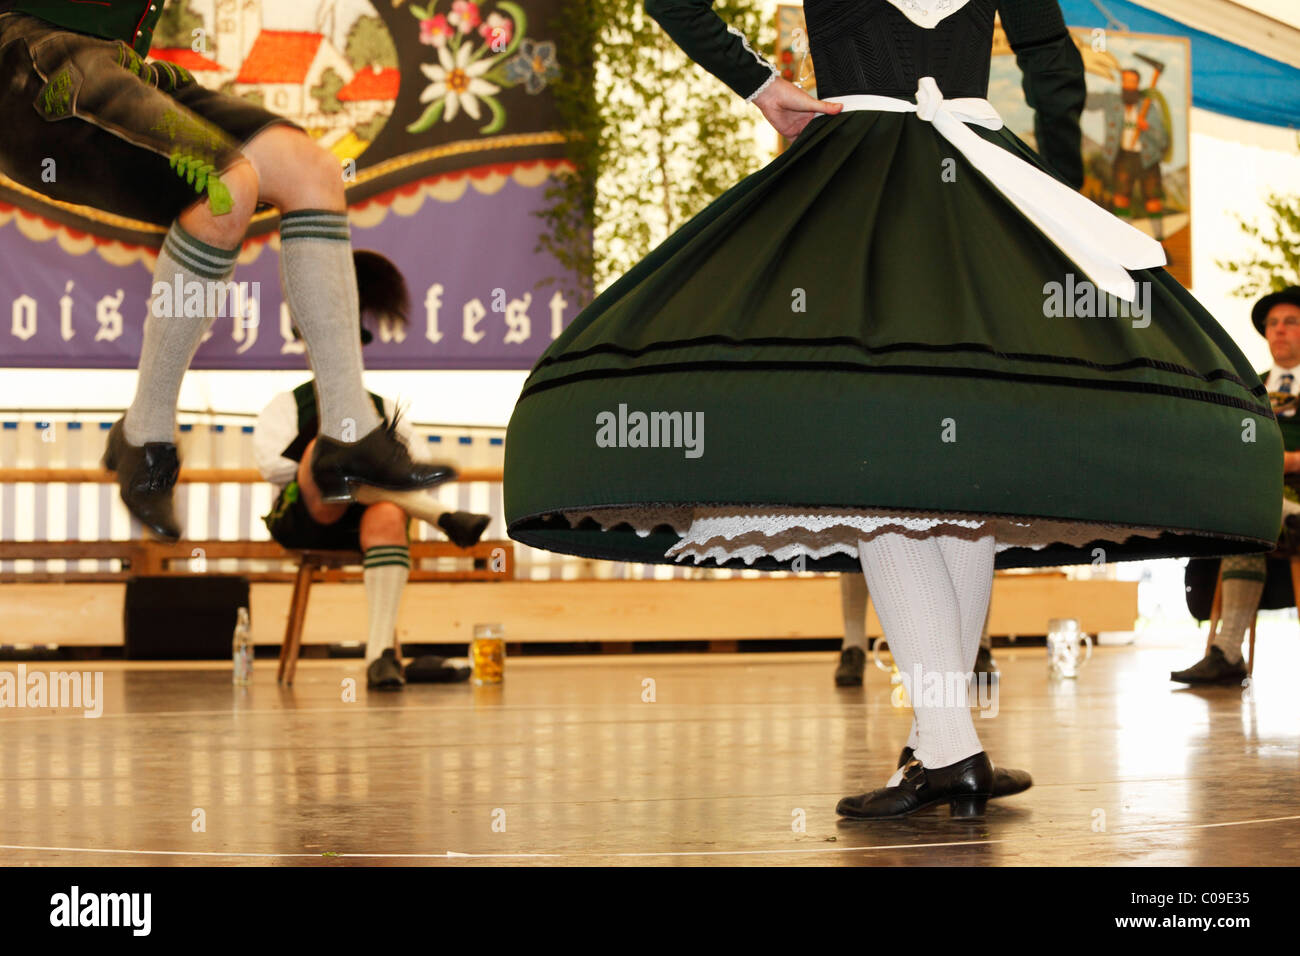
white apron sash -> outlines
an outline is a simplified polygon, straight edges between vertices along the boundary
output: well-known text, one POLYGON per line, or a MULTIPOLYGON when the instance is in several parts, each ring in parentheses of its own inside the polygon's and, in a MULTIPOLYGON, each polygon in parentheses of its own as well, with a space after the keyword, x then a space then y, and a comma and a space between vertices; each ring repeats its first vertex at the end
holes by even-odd
POLYGON ((920 78, 916 104, 890 97, 862 94, 828 97, 825 101, 843 103, 845 110, 913 112, 934 127, 1102 290, 1126 302, 1134 302, 1138 288, 1128 270, 1161 267, 1168 261, 1160 243, 1116 217, 1036 167, 999 146, 987 142, 966 126, 974 123, 994 131, 1005 125, 990 101, 976 98, 945 99, 933 77, 920 78))

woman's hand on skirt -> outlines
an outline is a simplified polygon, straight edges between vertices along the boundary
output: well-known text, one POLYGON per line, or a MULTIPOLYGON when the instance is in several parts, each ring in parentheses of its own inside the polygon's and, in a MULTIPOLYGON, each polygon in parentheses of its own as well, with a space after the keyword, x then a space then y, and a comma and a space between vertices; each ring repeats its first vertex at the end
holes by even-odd
POLYGON ((760 94, 753 101, 773 128, 781 135, 791 140, 798 136, 816 114, 834 115, 842 110, 844 104, 827 102, 816 99, 787 80, 778 77, 760 94))

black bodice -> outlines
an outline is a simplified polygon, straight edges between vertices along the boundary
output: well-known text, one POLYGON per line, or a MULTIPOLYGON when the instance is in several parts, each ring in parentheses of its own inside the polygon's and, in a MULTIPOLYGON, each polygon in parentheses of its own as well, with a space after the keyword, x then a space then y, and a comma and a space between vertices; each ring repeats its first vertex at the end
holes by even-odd
POLYGON ((993 30, 999 0, 973 0, 929 30, 912 23, 899 9, 885 0, 805 0, 804 9, 820 98, 859 93, 914 99, 920 77, 933 76, 946 98, 971 97, 986 98, 988 90, 993 30))

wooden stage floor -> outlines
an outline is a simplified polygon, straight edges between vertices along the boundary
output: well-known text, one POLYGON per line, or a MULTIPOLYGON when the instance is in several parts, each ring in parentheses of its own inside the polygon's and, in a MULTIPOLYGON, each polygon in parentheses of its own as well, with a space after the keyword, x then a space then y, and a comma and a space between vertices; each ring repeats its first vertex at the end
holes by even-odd
POLYGON ((231 688, 229 666, 85 662, 27 665, 28 670, 104 670, 104 711, 97 720, 70 710, 0 709, 0 865, 835 865, 1282 865, 1300 861, 1300 639, 1261 641, 1261 669, 1249 700, 1238 687, 1188 691, 1168 682, 1168 671, 1194 662, 1196 648, 1102 648, 1077 682, 1049 683, 1042 647, 998 650, 1003 676, 998 717, 976 721, 993 759, 1031 770, 1037 785, 1026 794, 994 802, 982 823, 957 823, 941 811, 874 825, 837 821, 837 799, 884 783, 906 734, 911 713, 891 706, 887 674, 869 667, 866 690, 837 690, 831 682, 835 656, 827 653, 514 658, 501 688, 425 684, 394 695, 357 691, 357 702, 342 701, 341 681, 361 675, 359 662, 303 661, 292 691, 275 687, 273 661, 258 661, 252 688, 231 688), (647 679, 653 680, 654 702, 643 701, 647 679))

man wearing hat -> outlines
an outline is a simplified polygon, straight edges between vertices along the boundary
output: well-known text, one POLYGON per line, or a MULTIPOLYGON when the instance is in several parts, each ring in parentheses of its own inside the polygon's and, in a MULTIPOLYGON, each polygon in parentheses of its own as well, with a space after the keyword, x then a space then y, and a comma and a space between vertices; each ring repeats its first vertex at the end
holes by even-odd
MULTIPOLYGON (((1243 637, 1257 611, 1266 582, 1266 555, 1223 557, 1221 566, 1222 588, 1222 612, 1220 628, 1204 658, 1191 667, 1171 674, 1171 680, 1191 684, 1239 683, 1247 677, 1242 651, 1243 637)), ((1252 309, 1252 321, 1258 331, 1267 339, 1273 359, 1272 368, 1259 374, 1274 401, 1285 450, 1283 469, 1285 475, 1300 474, 1300 422, 1294 401, 1288 405, 1284 396, 1300 394, 1300 286, 1292 286, 1263 297, 1252 309)), ((1282 503, 1283 514, 1291 525, 1291 517, 1300 513, 1295 491, 1288 487, 1282 503)))
MULTIPOLYGON (((402 669, 394 639, 400 601, 410 570, 408 515, 418 516, 440 528, 453 543, 465 549, 478 542, 491 517, 465 512, 442 512, 433 499, 415 492, 358 494, 358 500, 345 503, 325 502, 310 464, 320 428, 314 381, 308 380, 290 392, 279 393, 260 414, 254 432, 255 456, 263 477, 278 488, 274 508, 264 519, 272 537, 286 548, 359 551, 363 552, 364 581, 369 613, 369 629, 366 654, 368 687, 384 690, 400 690, 407 681, 452 682, 468 679, 469 670, 433 657, 418 658, 411 668, 402 669)), ((409 304, 406 284, 393 264, 376 253, 358 251, 354 255, 362 316, 377 315, 397 324, 406 324, 409 304)), ((412 433, 393 402, 370 392, 366 393, 376 415, 404 449, 409 449, 412 433)), ((362 346, 374 338, 363 325, 360 332, 362 346)))

